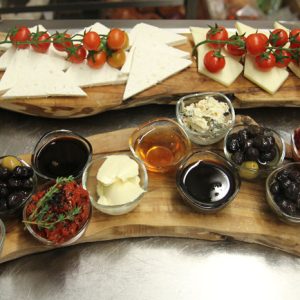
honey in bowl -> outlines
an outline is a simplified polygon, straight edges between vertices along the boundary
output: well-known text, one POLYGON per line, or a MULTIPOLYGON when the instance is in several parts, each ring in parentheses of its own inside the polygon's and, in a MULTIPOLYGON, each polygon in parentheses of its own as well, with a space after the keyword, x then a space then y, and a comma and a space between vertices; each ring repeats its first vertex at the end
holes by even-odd
POLYGON ((130 148, 145 164, 148 170, 154 172, 167 172, 173 170, 176 165, 177 165, 190 149, 190 143, 186 135, 178 124, 172 120, 168 119, 157 119, 146 124, 133 133, 130 140, 130 148))

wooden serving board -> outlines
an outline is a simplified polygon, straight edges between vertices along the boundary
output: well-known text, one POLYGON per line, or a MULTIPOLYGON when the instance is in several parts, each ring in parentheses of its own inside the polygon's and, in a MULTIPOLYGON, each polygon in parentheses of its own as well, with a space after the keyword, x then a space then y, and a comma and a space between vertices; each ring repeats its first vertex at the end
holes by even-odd
MULTIPOLYGON (((136 237, 159 236, 192 238, 216 241, 231 239, 263 245, 300 256, 300 240, 299 227, 288 225, 278 220, 268 206, 265 199, 264 182, 258 184, 246 182, 242 182, 241 189, 236 199, 228 206, 220 212, 213 214, 204 214, 195 212, 188 206, 184 204, 175 187, 175 174, 168 175, 149 173, 149 189, 136 209, 128 214, 120 216, 112 216, 106 215, 94 209, 91 221, 85 234, 77 243, 82 243, 136 237)), ((2 253, 0 257, 0 263, 30 254, 54 249, 43 245, 34 239, 24 228, 20 220, 5 220, 7 235, 2 253)), ((128 150, 128 139, 134 128, 130 128, 108 133, 96 135, 89 138, 94 150, 94 154, 119 152, 128 150)), ((209 148, 216 151, 222 151, 222 142, 209 148)), ((243 118, 244 122, 251 122, 251 118, 243 118)), ((30 162, 30 155, 26 155, 25 159, 30 162)), ((290 156, 290 149, 288 148, 288 156, 290 156)))
MULTIPOLYGON (((173 104, 183 95, 197 92, 218 91, 230 94, 235 108, 243 108, 268 106, 272 107, 283 106, 300 106, 300 80, 292 72, 286 81, 276 94, 271 95, 264 91, 241 75, 238 78, 231 86, 227 88, 220 84, 197 72, 196 62, 194 60, 191 67, 173 76, 159 84, 147 90, 124 102, 122 101, 125 85, 113 85, 107 86, 86 88, 87 97, 57 97, 26 99, 0 100, 0 107, 6 109, 30 115, 51 118, 74 118, 85 117, 97 114, 104 111, 115 109, 122 109, 149 104, 173 104)), ((193 45, 193 42, 190 34, 188 34, 189 41, 184 45, 178 47, 178 48, 191 53, 193 45)))

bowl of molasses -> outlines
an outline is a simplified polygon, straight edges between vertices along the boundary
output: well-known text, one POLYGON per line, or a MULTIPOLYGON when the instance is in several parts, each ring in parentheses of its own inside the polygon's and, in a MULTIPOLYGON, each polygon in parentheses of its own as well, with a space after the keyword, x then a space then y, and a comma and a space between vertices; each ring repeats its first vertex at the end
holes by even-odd
POLYGON ((92 147, 89 141, 80 135, 69 130, 62 129, 56 130, 44 134, 37 143, 34 150, 32 158, 32 166, 40 181, 54 180, 59 177, 67 177, 71 175, 78 181, 80 181, 84 170, 87 165, 91 160, 92 156, 92 147))
POLYGON ((241 180, 233 165, 224 158, 216 153, 209 151, 196 151, 193 152, 183 160, 178 169, 176 175, 176 182, 177 188, 184 201, 195 210, 199 212, 212 213, 220 210, 226 206, 235 198, 239 191, 241 180))

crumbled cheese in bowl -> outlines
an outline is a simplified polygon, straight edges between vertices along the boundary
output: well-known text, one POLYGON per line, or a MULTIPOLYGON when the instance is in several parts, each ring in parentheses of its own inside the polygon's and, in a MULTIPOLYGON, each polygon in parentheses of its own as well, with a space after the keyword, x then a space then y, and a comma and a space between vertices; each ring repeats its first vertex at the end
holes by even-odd
MULTIPOLYGON (((218 100, 212 96, 205 96, 204 98, 194 102, 190 104, 186 104, 182 106, 181 113, 181 120, 184 126, 189 129, 192 133, 195 138, 196 135, 199 141, 204 144, 209 144, 211 139, 214 143, 215 141, 213 140, 225 134, 226 130, 227 130, 233 125, 233 121, 229 105, 225 102, 218 100)), ((192 140, 194 138, 190 136, 192 140)))

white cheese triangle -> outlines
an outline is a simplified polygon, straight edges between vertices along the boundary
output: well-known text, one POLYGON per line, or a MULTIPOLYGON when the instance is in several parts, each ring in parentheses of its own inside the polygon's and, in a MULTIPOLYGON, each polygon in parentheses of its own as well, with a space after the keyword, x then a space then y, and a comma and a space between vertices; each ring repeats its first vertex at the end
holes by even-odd
POLYGON ((91 68, 85 63, 79 64, 72 64, 66 72, 67 77, 71 80, 77 85, 81 87, 99 86, 117 84, 121 84, 125 83, 127 79, 127 75, 124 74, 119 70, 110 66, 107 62, 99 69, 95 69, 91 68))
POLYGON ((102 24, 98 22, 96 22, 96 23, 90 26, 86 27, 78 32, 78 34, 84 34, 84 32, 93 31, 99 34, 108 34, 110 30, 109 28, 102 24))
POLYGON ((159 51, 149 51, 148 45, 140 45, 142 44, 136 46, 128 79, 123 98, 125 100, 153 86, 171 76, 177 73, 191 65, 191 61, 186 59, 179 58, 162 53, 159 51))
MULTIPOLYGON (((291 71, 298 77, 300 78, 300 65, 299 67, 296 63, 292 62, 288 65, 288 66, 291 71)), ((288 34, 289 36, 289 32, 290 30, 279 23, 278 22, 274 22, 274 28, 277 29, 281 29, 285 30, 288 34)), ((288 42, 285 46, 285 47, 289 47, 290 42, 289 44, 288 42)))
MULTIPOLYGON (((223 69, 216 73, 212 73, 207 70, 204 64, 203 60, 206 53, 212 50, 208 45, 204 44, 197 48, 197 56, 198 72, 220 83, 225 86, 230 86, 237 78, 241 73, 243 69, 243 65, 231 56, 227 54, 223 49, 222 54, 226 56, 225 61, 226 61, 225 66, 223 69)), ((197 44, 206 39, 206 34, 208 30, 207 28, 192 27, 190 28, 195 44, 197 44)))
POLYGON ((235 27, 240 35, 241 35, 245 33, 245 36, 249 36, 247 35, 258 32, 261 33, 265 34, 268 38, 270 34, 269 30, 265 29, 260 29, 254 28, 245 24, 244 24, 240 22, 236 22, 235 25, 235 27))
MULTIPOLYGON (((287 70, 285 69, 274 67, 270 70, 266 72, 259 70, 256 66, 255 62, 255 58, 249 55, 246 55, 245 59, 244 76, 251 81, 260 87, 264 90, 273 95, 280 87, 288 77, 289 74, 287 70)), ((236 22, 236 27, 240 35, 244 33, 248 36, 248 35, 256 32, 256 29, 239 22, 236 22)), ((258 30, 258 32, 261 32, 269 36, 269 32, 258 30)))
POLYGON ((172 32, 165 29, 162 29, 155 26, 144 23, 139 23, 133 27, 129 34, 129 40, 130 46, 134 45, 137 40, 146 39, 151 41, 152 40, 172 46, 183 44, 187 42, 187 37, 172 32))

